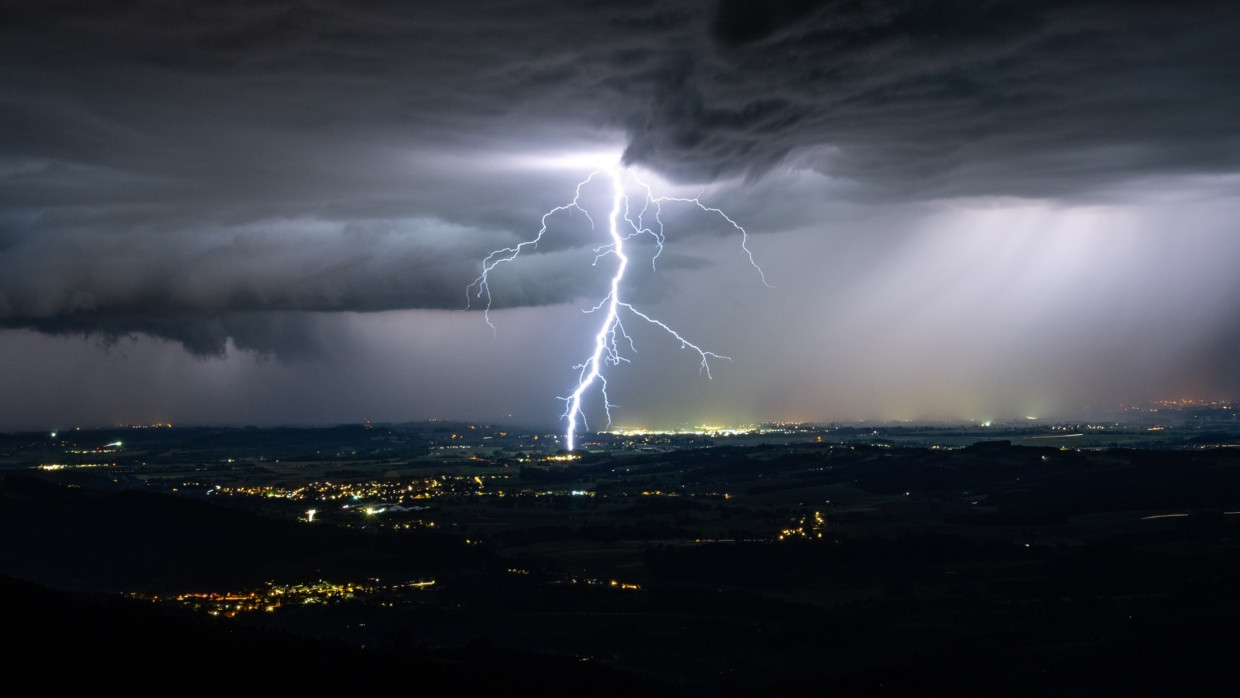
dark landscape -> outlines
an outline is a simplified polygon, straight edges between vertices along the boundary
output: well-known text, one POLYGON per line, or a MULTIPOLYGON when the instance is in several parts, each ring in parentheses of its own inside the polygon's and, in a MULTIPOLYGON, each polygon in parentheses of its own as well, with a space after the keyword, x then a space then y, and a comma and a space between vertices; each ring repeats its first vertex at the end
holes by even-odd
POLYGON ((422 695, 872 695, 936 689, 971 695, 1222 695, 1235 686, 1240 629, 1240 449, 1230 407, 1163 425, 960 427, 774 427, 742 435, 600 435, 576 453, 541 450, 537 433, 483 425, 432 423, 303 429, 147 428, 2 435, 4 478, 0 490, 0 621, 20 643, 6 653, 11 676, 26 674, 51 690, 164 685, 204 690, 407 690, 422 695), (73 669, 46 673, 49 658, 73 669))

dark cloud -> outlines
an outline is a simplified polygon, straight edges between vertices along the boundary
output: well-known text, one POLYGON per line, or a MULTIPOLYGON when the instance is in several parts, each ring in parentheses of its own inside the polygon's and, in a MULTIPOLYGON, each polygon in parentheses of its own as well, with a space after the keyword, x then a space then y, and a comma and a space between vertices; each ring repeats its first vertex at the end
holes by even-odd
POLYGON ((1061 195, 1122 179, 1164 172, 1234 171, 1240 150, 1240 132, 1233 117, 1240 105, 1240 12, 1230 3, 1205 3, 1188 8, 1168 3, 820 2, 791 0, 771 3, 720 2, 716 9, 709 46, 688 58, 679 56, 646 111, 631 116, 628 158, 692 179, 739 172, 758 175, 799 149, 819 145, 833 146, 832 154, 812 162, 822 172, 864 181, 892 195, 1001 194, 1061 195))
POLYGON ((1240 13, 1228 2, 1197 2, 1189 9, 1167 2, 882 2, 789 0, 761 3, 728 0, 717 3, 552 3, 472 2, 443 7, 397 3, 216 3, 178 6, 138 1, 117 9, 93 4, 17 3, 6 31, 6 153, 176 173, 214 186, 288 171, 281 147, 301 149, 318 136, 326 153, 395 142, 463 149, 575 131, 623 128, 629 139, 626 157, 669 174, 700 180, 768 169, 798 149, 824 145, 838 148, 838 157, 817 163, 823 170, 878 183, 936 177, 938 187, 978 194, 979 181, 952 177, 965 163, 990 163, 1016 177, 1012 187, 987 175, 985 189, 1023 189, 1031 177, 1018 166, 1035 161, 1046 179, 1079 172, 1078 185, 1109 173, 1231 169, 1236 157, 1236 80, 1240 74, 1240 13), (213 146, 225 151, 190 164, 177 157, 210 156, 213 146))
POLYGON ((230 346, 243 351, 253 351, 260 355, 275 355, 287 360, 320 359, 330 357, 343 337, 333 337, 334 329, 321 315, 302 312, 294 313, 274 311, 255 313, 233 312, 214 315, 201 313, 174 315, 161 315, 148 312, 138 315, 128 315, 95 313, 84 323, 72 315, 58 315, 26 322, 22 326, 50 335, 93 335, 106 347, 112 347, 122 340, 145 334, 177 342, 193 356, 222 358, 230 346))
MULTIPOLYGON (((0 326, 54 333, 149 334, 179 342, 196 355, 219 355, 229 345, 294 357, 326 347, 313 314, 417 308, 459 309, 487 251, 528 237, 542 210, 565 203, 564 175, 513 173, 495 164, 506 155, 623 144, 625 160, 686 183, 746 175, 751 181, 779 167, 804 168, 855 184, 850 195, 873 200, 992 194, 1075 198, 1125 181, 1167 174, 1235 172, 1240 156, 1240 22, 1232 3, 990 2, 775 1, 538 3, 254 2, 169 3, 149 0, 118 4, 90 2, 4 2, 0 13, 0 326)), ((559 263, 591 254, 593 242, 568 236, 498 281, 497 305, 539 305, 570 301, 597 290, 587 272, 559 263)))

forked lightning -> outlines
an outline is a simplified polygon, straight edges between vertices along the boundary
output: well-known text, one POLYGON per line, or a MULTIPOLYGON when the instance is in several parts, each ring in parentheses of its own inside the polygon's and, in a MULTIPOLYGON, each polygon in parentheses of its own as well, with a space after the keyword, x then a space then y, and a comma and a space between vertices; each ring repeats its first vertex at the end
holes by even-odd
POLYGON ((680 342, 681 348, 695 352, 700 360, 700 371, 710 378, 710 359, 730 360, 725 356, 706 350, 691 342, 666 324, 642 312, 623 299, 621 286, 630 260, 624 251, 625 242, 641 235, 650 235, 658 247, 650 262, 655 265, 665 243, 662 204, 674 202, 694 205, 705 212, 719 216, 741 234, 741 247, 765 286, 769 286, 748 245, 748 232, 719 208, 706 206, 697 198, 659 197, 629 169, 617 167, 596 170, 578 184, 574 198, 568 203, 549 210, 542 216, 540 228, 536 236, 514 246, 493 251, 483 260, 481 273, 467 288, 467 304, 483 300, 487 324, 492 326, 489 313, 492 302, 489 276, 499 265, 515 261, 525 250, 537 247, 547 234, 550 219, 560 213, 575 210, 585 215, 593 229, 596 223, 582 203, 582 190, 598 177, 608 178, 611 189, 611 207, 608 217, 609 242, 595 249, 595 263, 612 254, 619 260, 607 295, 586 312, 603 312, 603 318, 595 335, 592 354, 583 362, 573 367, 578 371, 578 383, 568 396, 559 398, 567 404, 562 418, 566 420, 565 435, 567 450, 574 451, 579 421, 583 428, 587 427, 583 404, 586 395, 597 382, 604 412, 610 426, 612 405, 608 399, 604 366, 628 361, 619 348, 622 341, 628 344, 630 351, 635 351, 633 340, 625 331, 621 316, 626 313, 658 327, 680 342), (640 192, 636 206, 626 189, 626 178, 640 192))

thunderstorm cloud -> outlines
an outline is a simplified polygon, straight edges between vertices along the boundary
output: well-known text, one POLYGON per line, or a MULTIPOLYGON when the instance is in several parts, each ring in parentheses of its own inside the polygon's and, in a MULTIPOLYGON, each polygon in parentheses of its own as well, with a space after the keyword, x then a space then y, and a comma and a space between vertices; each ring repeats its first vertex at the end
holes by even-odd
MULTIPOLYGON (((950 375, 965 393, 981 395, 987 382, 1020 391, 991 360, 1029 341, 1060 348, 1077 329, 1061 317, 1117 318, 1104 351, 1149 351, 1133 370, 1181 360, 1195 384, 1240 385, 1227 358, 1240 340, 1234 213, 1240 178, 1240 11, 1233 2, 912 0, 622 1, 528 3, 498 0, 445 3, 223 0, 206 3, 0 1, 0 320, 12 359, 31 356, 47 337, 113 346, 136 337, 166 341, 195 357, 226 357, 232 349, 293 361, 336 356, 355 344, 358 327, 402 311, 428 336, 448 334, 442 312, 479 308, 466 292, 487 253, 532 237, 544 212, 567 202, 588 168, 549 165, 538 158, 607 152, 683 195, 714 194, 764 243, 785 312, 739 296, 716 329, 720 338, 746 314, 789 349, 778 361, 827 364, 799 347, 824 346, 838 366, 868 357, 830 389, 883 396, 886 389, 860 379, 887 350, 862 349, 856 335, 890 323, 939 328, 961 307, 996 330, 978 341, 939 337, 950 375), (1022 275, 997 271, 987 291, 958 287, 930 267, 983 277, 1009 253, 1000 239, 1015 226, 1022 275), (1108 241, 1094 238, 1098 211, 1126 211, 1108 241), (997 206, 1014 213, 985 233, 965 231, 997 206), (1005 305, 1054 329, 1048 338, 997 310, 1005 305), (965 374, 967 353, 977 352, 988 378, 965 374), (835 339, 804 334, 807 327, 837 327, 835 339), (1175 341, 1156 325, 1175 318, 1175 341), (1108 264, 1125 275, 1111 284, 1108 264), (1175 274, 1158 265, 1180 259, 1175 274)), ((539 253, 505 268, 491 287, 496 311, 591 304, 602 286, 590 265, 599 241, 582 217, 563 216, 539 253)), ((733 232, 673 210, 688 247, 669 250, 634 297, 658 305, 698 283, 720 299, 733 232)), ((1052 349, 1025 363, 1030 372, 1056 370, 1072 357, 1052 349)))

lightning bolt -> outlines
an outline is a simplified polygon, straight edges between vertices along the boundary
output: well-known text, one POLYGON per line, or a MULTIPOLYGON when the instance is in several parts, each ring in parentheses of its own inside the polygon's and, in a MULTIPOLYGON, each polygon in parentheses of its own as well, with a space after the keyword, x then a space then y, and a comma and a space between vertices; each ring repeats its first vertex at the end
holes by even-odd
POLYGON ((482 262, 482 273, 466 288, 467 308, 476 300, 483 302, 485 322, 494 330, 490 317, 492 302, 490 275, 500 265, 514 262, 523 252, 537 247, 547 234, 550 220, 559 213, 577 211, 585 215, 592 229, 597 226, 582 202, 582 190, 598 177, 607 177, 611 187, 611 209, 607 219, 609 242, 595 249, 594 265, 608 256, 614 256, 618 261, 607 295, 586 312, 602 312, 603 317, 594 339, 594 350, 585 361, 572 367, 579 373, 576 386, 568 396, 559 398, 567 405, 561 417, 566 421, 565 438, 568 451, 574 450, 579 421, 582 427, 588 427, 583 407, 585 396, 597 383, 604 413, 610 426, 613 405, 608 398, 604 367, 629 362, 621 350, 622 342, 635 354, 636 346, 622 323, 622 315, 627 314, 658 327, 680 343, 680 348, 694 352, 700 360, 699 372, 711 378, 710 359, 731 360, 726 356, 703 349, 666 324, 642 312, 622 298, 621 285, 630 261, 625 252, 625 242, 643 235, 651 236, 656 246, 656 253, 650 258, 653 270, 666 240, 662 215, 662 204, 675 202, 693 205, 705 212, 720 217, 741 234, 741 247, 765 287, 771 287, 748 246, 749 236, 745 229, 720 209, 704 205, 698 198, 666 197, 656 196, 651 188, 628 169, 614 167, 598 169, 577 184, 573 200, 544 213, 537 236, 513 246, 492 251, 482 262), (625 181, 626 174, 641 192, 639 203, 635 206, 626 190, 625 181))

